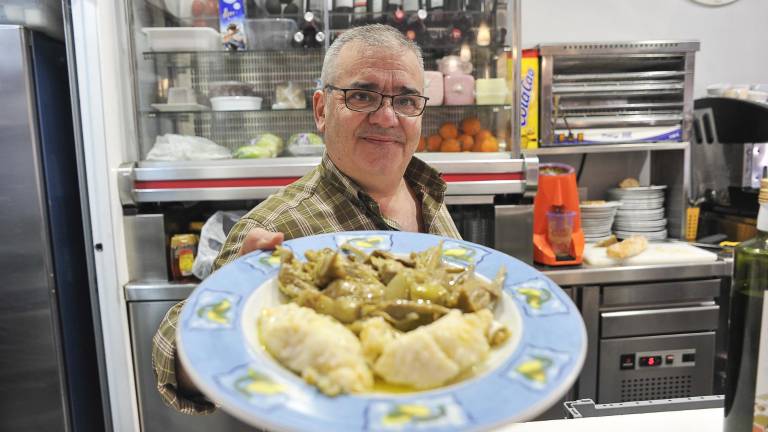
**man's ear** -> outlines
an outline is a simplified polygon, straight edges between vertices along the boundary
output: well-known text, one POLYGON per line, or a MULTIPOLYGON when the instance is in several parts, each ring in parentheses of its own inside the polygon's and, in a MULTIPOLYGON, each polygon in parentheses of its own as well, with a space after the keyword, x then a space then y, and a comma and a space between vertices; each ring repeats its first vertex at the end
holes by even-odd
POLYGON ((321 134, 325 132, 325 126, 326 104, 325 93, 319 90, 314 92, 312 101, 314 117, 316 125, 317 130, 321 134))

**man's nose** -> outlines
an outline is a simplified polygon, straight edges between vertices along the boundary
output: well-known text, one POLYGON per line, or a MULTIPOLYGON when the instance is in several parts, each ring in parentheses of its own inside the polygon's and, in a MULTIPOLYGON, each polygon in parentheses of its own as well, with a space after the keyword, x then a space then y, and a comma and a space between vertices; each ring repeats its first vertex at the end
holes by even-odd
POLYGON ((370 113, 369 118, 370 123, 389 128, 395 127, 399 124, 397 116, 392 105, 392 98, 384 98, 382 105, 377 111, 370 113))

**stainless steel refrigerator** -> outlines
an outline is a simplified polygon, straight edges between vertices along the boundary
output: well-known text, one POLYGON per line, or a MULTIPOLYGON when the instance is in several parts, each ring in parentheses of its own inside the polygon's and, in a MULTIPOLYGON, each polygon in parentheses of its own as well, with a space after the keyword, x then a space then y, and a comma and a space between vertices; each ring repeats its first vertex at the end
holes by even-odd
POLYGON ((65 48, 63 43, 17 26, 0 25, 0 431, 99 431, 105 429, 91 301, 79 188, 65 48))

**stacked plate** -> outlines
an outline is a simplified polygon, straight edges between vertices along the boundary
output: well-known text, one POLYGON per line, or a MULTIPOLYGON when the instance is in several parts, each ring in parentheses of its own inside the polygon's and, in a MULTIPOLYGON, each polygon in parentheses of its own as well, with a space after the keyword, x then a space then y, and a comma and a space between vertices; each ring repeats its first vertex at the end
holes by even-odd
POLYGON ((622 205, 617 201, 585 201, 580 204, 581 216, 581 224, 584 235, 587 242, 597 242, 608 238, 611 234, 611 229, 617 209, 622 205))
POLYGON ((651 240, 659 240, 666 239, 667 235, 664 202, 665 185, 653 186, 626 188, 616 188, 608 190, 608 196, 612 199, 619 200, 622 204, 615 217, 613 230, 618 238, 625 238, 635 235, 642 235, 651 240))

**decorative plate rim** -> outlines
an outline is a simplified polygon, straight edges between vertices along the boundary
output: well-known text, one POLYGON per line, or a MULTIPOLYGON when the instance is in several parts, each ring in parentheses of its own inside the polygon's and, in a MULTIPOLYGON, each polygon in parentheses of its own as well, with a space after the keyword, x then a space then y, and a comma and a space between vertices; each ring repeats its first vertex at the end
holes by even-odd
MULTIPOLYGON (((307 409, 327 404, 342 412, 357 410, 359 427, 378 431, 381 425, 373 424, 377 410, 387 404, 397 407, 410 403, 446 403, 449 409, 458 409, 463 417, 462 424, 437 424, 429 430, 483 430, 516 421, 533 418, 550 407, 575 383, 586 359, 587 339, 586 329, 580 313, 573 302, 561 288, 537 270, 508 255, 474 243, 427 234, 393 231, 356 231, 323 234, 286 241, 284 245, 301 251, 325 246, 315 246, 322 240, 334 242, 340 236, 391 236, 391 247, 396 250, 395 239, 399 238, 406 243, 414 239, 432 241, 417 250, 423 250, 442 240, 475 249, 485 253, 477 262, 478 271, 491 266, 490 262, 498 260, 509 268, 503 289, 511 297, 523 321, 519 345, 495 368, 458 386, 449 386, 393 398, 388 402, 372 397, 340 396, 328 398, 306 383, 285 393, 285 402, 299 403, 288 393, 297 392, 312 403, 307 409), (531 286, 539 287, 554 299, 550 311, 535 311, 528 297, 522 298, 515 288, 531 290, 531 286), (544 387, 536 390, 533 378, 525 378, 520 370, 537 358, 537 354, 554 356, 534 373, 537 380, 543 373, 545 380, 544 387), (471 405, 489 389, 498 391, 498 401, 488 407, 471 405), (510 411, 498 413, 492 409, 502 402, 513 406, 510 411), (512 267, 520 274, 518 278, 509 279, 512 267), (365 408, 359 412, 360 401, 365 401, 365 408), (548 377, 552 363, 555 375, 548 377), (561 322, 561 326, 554 330, 552 324, 561 322), (532 339, 532 335, 542 337, 538 342, 532 339), (484 416, 484 410, 493 412, 484 416), (489 256, 484 265, 482 258, 489 256)), ((238 342, 240 346, 230 346, 235 351, 247 350, 247 343, 241 329, 240 313, 251 295, 277 274, 265 272, 253 279, 252 288, 234 304, 235 312, 229 327, 221 331, 189 327, 195 319, 195 305, 206 292, 221 293, 217 282, 244 272, 243 267, 248 265, 246 261, 262 255, 263 251, 257 251, 237 259, 200 284, 190 296, 180 314, 176 333, 178 355, 194 384, 225 411, 247 423, 276 430, 297 430, 303 422, 314 421, 317 427, 333 427, 350 426, 346 423, 328 422, 321 417, 308 416, 307 411, 287 411, 283 405, 267 414, 257 412, 256 407, 234 397, 232 390, 226 392, 219 377, 238 368, 251 367, 256 359, 227 358, 214 374, 209 371, 206 347, 190 354, 188 348, 197 344, 199 338, 219 338, 238 342), (284 421, 287 413, 292 415, 291 419, 305 416, 294 421, 284 421)))

